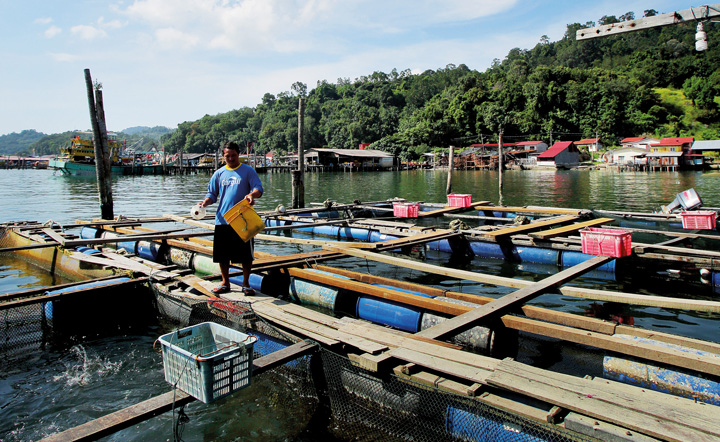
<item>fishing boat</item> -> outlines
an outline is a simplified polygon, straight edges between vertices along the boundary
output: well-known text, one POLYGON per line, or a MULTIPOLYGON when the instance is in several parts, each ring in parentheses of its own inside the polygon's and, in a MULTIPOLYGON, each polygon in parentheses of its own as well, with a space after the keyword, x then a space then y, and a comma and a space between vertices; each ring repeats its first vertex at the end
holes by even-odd
MULTIPOLYGON (((65 175, 84 176, 95 175, 96 171, 93 135, 91 132, 76 132, 75 136, 71 139, 69 145, 62 147, 60 154, 56 158, 49 160, 48 167, 58 171, 65 175)), ((125 142, 120 140, 117 133, 108 132, 108 146, 110 150, 111 166, 111 175, 132 175, 155 174, 162 172, 162 164, 151 164, 144 161, 136 160, 134 155, 128 155, 124 154, 125 142)))

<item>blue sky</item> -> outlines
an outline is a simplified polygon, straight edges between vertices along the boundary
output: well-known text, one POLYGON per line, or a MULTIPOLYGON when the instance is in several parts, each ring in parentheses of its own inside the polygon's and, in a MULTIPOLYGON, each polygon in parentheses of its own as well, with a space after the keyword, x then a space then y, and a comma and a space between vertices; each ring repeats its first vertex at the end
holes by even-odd
POLYGON ((274 94, 290 90, 293 83, 300 80, 312 89, 319 80, 353 79, 373 72, 409 69, 416 72, 464 63, 470 68, 484 72, 495 58, 503 59, 511 48, 532 49, 545 34, 553 41, 561 39, 568 23, 596 21, 604 15, 621 15, 631 10, 639 18, 647 8, 663 13, 699 6, 677 1, 451 0, 109 0, 0 0, 0 135, 32 128, 48 134, 90 127, 83 69, 89 68, 94 79, 102 82, 108 130, 117 131, 134 126, 176 126, 180 123, 259 103, 266 92, 274 94))

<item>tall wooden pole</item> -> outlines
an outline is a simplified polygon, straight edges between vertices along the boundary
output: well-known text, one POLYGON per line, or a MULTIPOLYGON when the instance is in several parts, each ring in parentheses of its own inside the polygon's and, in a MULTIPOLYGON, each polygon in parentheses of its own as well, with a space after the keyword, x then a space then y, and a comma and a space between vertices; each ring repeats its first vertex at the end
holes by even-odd
POLYGON ((454 163, 454 146, 450 146, 449 148, 448 171, 448 177, 446 190, 446 194, 451 194, 452 188, 452 174, 454 163))
POLYGON ((498 154, 498 167, 499 189, 499 204, 502 205, 503 177, 503 162, 504 164, 503 157, 503 129, 501 128, 499 133, 498 154))
POLYGON ((107 136, 104 118, 104 113, 101 90, 97 89, 97 104, 91 76, 89 68, 84 70, 91 122, 94 138, 94 149, 96 169, 96 175, 101 211, 101 218, 109 220, 114 219, 111 183, 110 162, 109 155, 106 160, 107 142, 107 136))
POLYGON ((304 143, 303 139, 304 127, 304 114, 305 104, 304 97, 299 97, 298 120, 298 169, 292 173, 292 202, 293 208, 304 208, 304 143))

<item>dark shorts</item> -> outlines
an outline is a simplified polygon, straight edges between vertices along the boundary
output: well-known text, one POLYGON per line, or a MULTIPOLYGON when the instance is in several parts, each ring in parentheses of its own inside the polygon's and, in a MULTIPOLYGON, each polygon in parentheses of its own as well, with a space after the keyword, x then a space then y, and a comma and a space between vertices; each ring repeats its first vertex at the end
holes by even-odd
POLYGON ((232 227, 228 225, 215 225, 213 248, 213 262, 219 263, 230 262, 238 264, 249 263, 253 262, 254 240, 252 239, 246 243, 240 238, 232 227))

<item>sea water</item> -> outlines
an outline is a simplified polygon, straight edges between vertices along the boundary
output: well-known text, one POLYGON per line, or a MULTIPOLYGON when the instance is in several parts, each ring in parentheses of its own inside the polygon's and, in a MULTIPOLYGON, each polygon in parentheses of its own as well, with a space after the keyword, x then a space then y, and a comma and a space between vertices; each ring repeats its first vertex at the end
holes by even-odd
MULTIPOLYGON (((78 336, 51 346, 39 347, 3 365, 0 374, 0 441, 34 441, 170 391, 171 387, 164 380, 161 355, 152 348, 155 340, 174 326, 158 321, 78 336)), ((473 194, 472 200, 520 206, 530 205, 648 212, 672 201, 677 193, 694 187, 708 207, 720 207, 720 181, 714 172, 619 173, 606 170, 585 171, 509 171, 503 175, 503 189, 498 188, 498 172, 476 171, 454 171, 451 192, 473 194)), ((285 387, 260 376, 251 387, 214 404, 193 403, 185 410, 190 419, 184 428, 184 441, 233 440, 333 440, 326 428, 307 428, 309 403, 285 387)), ((72 231, 75 220, 100 217, 100 209, 95 178, 63 177, 48 170, 0 170, 0 222, 29 220, 60 223, 72 231)), ((409 201, 446 202, 447 171, 396 171, 392 172, 355 172, 311 173, 305 174, 305 205, 330 199, 338 202, 375 201, 401 196, 409 201)), ((112 179, 114 214, 132 217, 155 217, 167 213, 183 215, 204 198, 209 176, 202 175, 118 177, 112 179)), ((718 342, 720 318, 712 314, 647 307, 623 306, 612 312, 617 317, 630 317, 637 326, 718 342)), ((346 257, 329 264, 337 266, 437 286, 444 289, 500 297, 512 289, 441 278, 406 269, 346 257)), ((67 282, 6 254, 0 254, 0 294, 67 282)), ((457 267, 461 269, 531 279, 537 270, 493 260, 451 261, 446 254, 428 253, 421 256, 433 264, 457 267)), ((107 437, 105 440, 172 441, 177 414, 167 413, 107 437)), ((257 201, 256 210, 270 210, 280 205, 291 207, 291 175, 287 173, 261 174, 266 193, 257 201)), ((532 304, 579 314, 601 315, 608 305, 549 293, 536 299, 532 304)), ((561 353, 551 341, 526 352, 527 363, 542 360, 542 365, 555 368, 576 363, 571 353, 561 353)), ((653 288, 642 284, 630 286, 591 277, 581 280, 584 286, 654 295, 653 288)), ((258 241, 257 249, 284 255, 312 249, 308 246, 258 241)), ((693 296, 678 286, 679 296, 693 296)))

